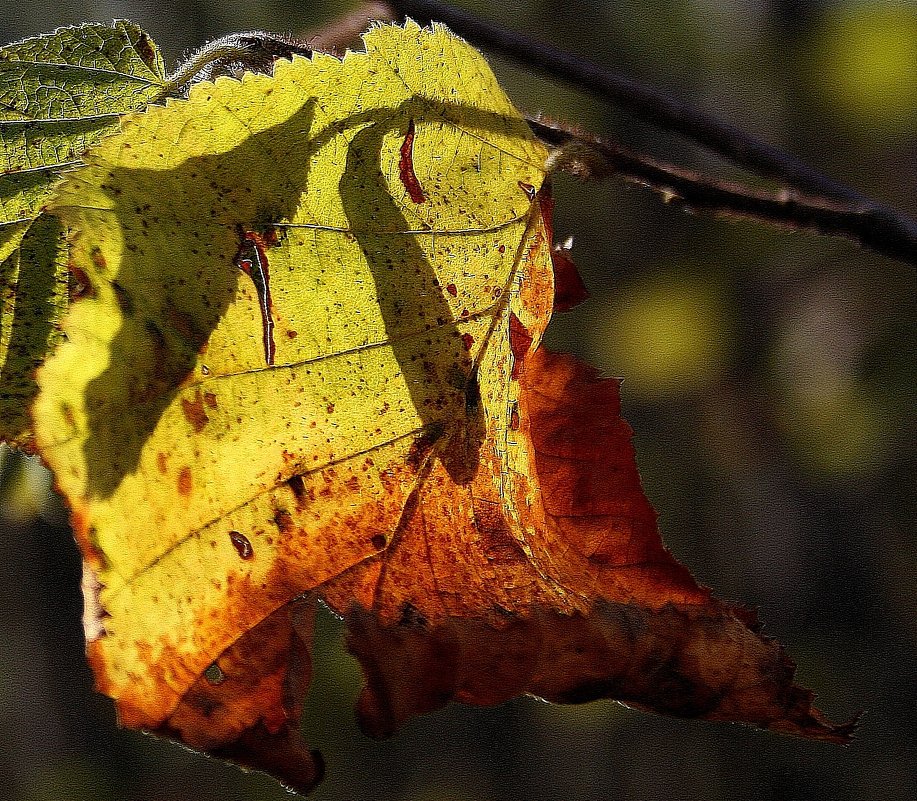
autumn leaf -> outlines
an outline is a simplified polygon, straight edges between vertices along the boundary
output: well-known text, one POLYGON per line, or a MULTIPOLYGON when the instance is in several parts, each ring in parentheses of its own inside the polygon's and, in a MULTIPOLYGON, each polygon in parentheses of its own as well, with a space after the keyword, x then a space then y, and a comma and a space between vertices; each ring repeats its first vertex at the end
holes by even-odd
MULTIPOLYGON (((310 677, 311 611, 317 597, 344 616, 367 682, 358 710, 367 733, 387 735, 412 716, 449 702, 495 704, 526 691, 565 703, 607 697, 672 714, 748 723, 841 743, 850 731, 821 720, 779 646, 760 636, 750 614, 714 601, 664 549, 636 471, 629 427, 620 419, 617 383, 539 345, 554 304, 555 282, 544 152, 477 52, 442 28, 410 25, 376 28, 365 37, 366 52, 277 62, 273 75, 197 84, 188 97, 129 117, 60 188, 52 209, 72 232, 71 256, 90 286, 63 322, 67 340, 41 370, 34 412, 38 445, 72 507, 75 532, 86 559, 87 649, 99 689, 115 699, 122 724, 152 730, 202 750, 266 770, 304 792, 321 777, 320 762, 298 738, 299 707, 310 677)), ((584 294, 570 263, 557 257, 557 295, 568 305, 584 294)))
POLYGON ((99 142, 105 134, 117 128, 120 114, 140 108, 159 97, 166 85, 160 53, 138 26, 120 20, 111 25, 89 24, 27 39, 0 48, 0 150, 4 159, 0 176, 0 391, 0 438, 25 447, 31 442, 27 409, 37 390, 32 373, 60 340, 58 325, 67 307, 70 275, 58 220, 41 215, 42 207, 51 199, 55 182, 63 171, 79 164, 82 153, 99 142))

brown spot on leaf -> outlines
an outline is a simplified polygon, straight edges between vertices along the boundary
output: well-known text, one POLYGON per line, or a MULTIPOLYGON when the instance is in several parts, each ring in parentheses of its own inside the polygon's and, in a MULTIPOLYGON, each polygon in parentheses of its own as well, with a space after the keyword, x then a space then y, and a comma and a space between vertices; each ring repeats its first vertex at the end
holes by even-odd
POLYGON ((413 118, 409 123, 406 134, 400 149, 399 176, 412 201, 417 204, 425 202, 427 198, 414 171, 413 162, 413 146, 415 135, 415 124, 413 118))
POLYGON ((207 407, 211 409, 216 409, 218 404, 217 403, 217 398, 215 394, 211 392, 205 392, 203 396, 204 401, 207 407))
POLYGON ((101 273, 107 272, 107 264, 101 250, 97 245, 90 250, 90 259, 97 270, 101 273))
POLYGON ((294 527, 292 515, 287 510, 276 510, 274 517, 274 521, 278 529, 281 533, 288 534, 294 527))
POLYGON ((167 473, 168 469, 167 457, 165 453, 161 452, 157 452, 157 467, 160 473, 164 475, 167 473))
POLYGON ((239 248, 234 260, 235 265, 252 280, 258 299, 262 322, 262 334, 265 362, 269 367, 274 364, 275 351, 273 309, 270 287, 270 271, 266 248, 278 244, 277 234, 275 228, 270 228, 265 234, 249 231, 242 231, 239 248))
POLYGON ((446 288, 447 291, 451 296, 456 297, 458 293, 456 285, 453 283, 449 283, 446 288))
POLYGON ((85 272, 71 261, 68 265, 70 273, 70 300, 74 301, 84 297, 94 297, 95 293, 88 277, 85 272))
POLYGON ((514 313, 510 313, 509 335, 510 347, 513 358, 513 363, 511 375, 512 379, 518 379, 522 366, 522 362, 529 350, 533 339, 529 332, 514 313))
POLYGON ((301 475, 293 475, 287 482, 296 500, 297 507, 301 507, 305 501, 306 491, 304 481, 301 475))
POLYGON ((189 496, 191 494, 193 483, 191 470, 189 466, 183 466, 179 472, 177 479, 177 486, 179 494, 185 497, 189 496))
POLYGON ((253 548, 250 541, 245 535, 238 531, 233 530, 229 532, 230 541, 236 550, 240 558, 244 560, 248 560, 252 558, 254 554, 253 548))
POLYGON ((474 337, 470 333, 466 333, 461 336, 461 338, 464 348, 467 352, 471 350, 474 344, 474 337))
POLYGON ((204 401, 200 389, 196 387, 194 400, 190 401, 186 398, 181 398, 181 405, 183 413, 186 419, 196 433, 200 433, 209 421, 209 418, 204 409, 204 401))
POLYGON ((206 338, 199 329, 198 324, 193 315, 181 311, 173 305, 169 305, 165 313, 166 321, 168 327, 173 329, 184 339, 190 342, 200 343, 206 338))
POLYGON ((474 519, 475 527, 481 539, 482 548, 487 559, 492 563, 507 564, 517 562, 524 562, 526 558, 521 546, 513 539, 501 509, 496 503, 477 501, 474 506, 474 519))

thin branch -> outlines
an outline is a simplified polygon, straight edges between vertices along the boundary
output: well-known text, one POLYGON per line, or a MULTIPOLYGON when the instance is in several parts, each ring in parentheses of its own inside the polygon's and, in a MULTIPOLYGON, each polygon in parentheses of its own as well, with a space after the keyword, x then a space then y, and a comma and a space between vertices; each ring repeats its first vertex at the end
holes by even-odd
POLYGON ((365 32, 370 21, 394 21, 398 16, 388 3, 371 1, 365 3, 351 12, 340 15, 323 27, 308 33, 303 37, 315 51, 340 55, 349 47, 358 47, 361 42, 361 34, 365 32))
POLYGON ((662 162, 642 154, 627 150, 593 136, 545 121, 529 118, 528 123, 538 138, 555 149, 549 160, 549 168, 564 171, 585 178, 599 179, 614 176, 656 192, 667 203, 675 203, 696 211, 703 211, 726 217, 751 219, 797 230, 804 230, 851 239, 863 247, 896 259, 917 264, 917 240, 901 236, 897 230, 888 228, 870 209, 851 208, 849 204, 789 191, 770 193, 738 183, 713 179, 698 172, 662 162))
POLYGON ((868 217, 876 231, 869 235, 870 240, 887 236, 904 245, 905 260, 914 262, 913 248, 917 247, 917 221, 872 200, 852 188, 829 178, 785 151, 757 140, 737 127, 720 121, 658 91, 611 72, 597 64, 435 0, 390 0, 390 4, 401 13, 425 24, 435 20, 445 23, 455 32, 475 44, 495 50, 547 75, 591 92, 609 102, 627 110, 641 120, 691 139, 757 174, 777 180, 802 193, 849 204, 847 211, 857 219, 868 217))

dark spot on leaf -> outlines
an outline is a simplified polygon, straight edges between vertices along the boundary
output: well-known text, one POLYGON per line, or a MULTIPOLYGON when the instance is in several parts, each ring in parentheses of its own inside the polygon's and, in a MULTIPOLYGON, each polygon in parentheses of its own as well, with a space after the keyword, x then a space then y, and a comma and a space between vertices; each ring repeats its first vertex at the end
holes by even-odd
POLYGON ((196 433, 200 433, 209 421, 209 418, 204 409, 204 402, 200 390, 196 388, 194 401, 190 401, 186 398, 181 398, 181 405, 183 413, 186 419, 196 433))
POLYGON ((107 264, 101 250, 97 245, 90 250, 90 259, 98 271, 104 274, 107 270, 107 264))
POLYGON ((166 454, 162 452, 157 452, 157 466, 160 473, 166 474, 168 469, 167 460, 166 454))
POLYGON ((399 620, 398 625, 403 627, 420 628, 425 628, 427 625, 427 619, 409 602, 404 602, 399 620))
POLYGON ((413 146, 415 135, 415 122, 411 119, 405 137, 400 150, 399 171, 399 176, 412 201, 417 204, 425 202, 427 198, 414 171, 413 162, 413 146))
POLYGON ((516 403, 513 403, 510 416, 510 422, 509 424, 510 430, 516 431, 519 429, 520 421, 518 411, 518 407, 516 403))
POLYGON ((385 536, 382 534, 377 534, 372 536, 371 541, 372 546, 377 550, 382 550, 385 546, 387 541, 385 536))
MULTIPOLYGON (((142 33, 139 37, 135 46, 137 51, 143 61, 152 71, 156 71, 156 52, 154 47, 146 33, 142 33)), ((124 145, 124 147, 130 147, 130 145, 124 145)))
POLYGON ((217 399, 215 394, 211 392, 205 392, 203 396, 204 401, 207 407, 213 409, 217 409, 217 399))
POLYGON ((274 521, 279 531, 285 534, 289 533, 293 527, 293 519, 290 513, 285 510, 276 510, 274 517, 274 521))
POLYGON ((204 677, 209 684, 216 686, 222 684, 226 679, 226 675, 216 663, 212 663, 204 672, 204 677))
POLYGON ((128 293, 117 281, 113 281, 111 285, 114 293, 117 304, 123 316, 129 317, 134 315, 135 309, 133 302, 128 293))
POLYGON ((510 320, 509 331, 510 347, 513 358, 513 363, 511 375, 511 379, 517 379, 519 375, 522 365, 522 361, 529 350, 533 339, 529 332, 514 313, 510 313, 510 320))
POLYGON ((90 280, 84 271, 71 262, 68 265, 70 272, 70 300, 74 301, 84 297, 92 297, 95 295, 90 280))
POLYGON ((457 286, 453 283, 449 283, 446 288, 448 293, 455 298, 457 295, 457 286))
POLYGON ((238 554, 244 560, 248 560, 252 558, 254 554, 252 545, 248 538, 243 534, 233 529, 229 534, 230 539, 238 554))
POLYGON ((274 326, 272 301, 270 290, 270 274, 266 248, 277 243, 276 231, 270 228, 271 235, 264 235, 249 231, 242 232, 242 237, 234 262, 237 267, 252 280, 257 294, 262 320, 262 333, 265 362, 269 366, 274 364, 275 346, 273 335, 274 326))
POLYGON ((178 475, 177 482, 177 486, 179 494, 186 497, 190 495, 191 493, 193 483, 191 470, 189 466, 183 466, 178 475))

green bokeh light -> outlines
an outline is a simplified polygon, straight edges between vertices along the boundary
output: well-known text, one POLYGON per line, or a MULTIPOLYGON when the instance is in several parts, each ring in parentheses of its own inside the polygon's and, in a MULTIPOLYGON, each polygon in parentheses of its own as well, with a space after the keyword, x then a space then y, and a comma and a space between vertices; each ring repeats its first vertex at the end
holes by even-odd
POLYGON ((917 123, 917 9, 913 2, 897 3, 867 3, 838 6, 826 18, 815 39, 809 68, 813 89, 853 124, 888 130, 904 129, 917 123))
POLYGON ((707 279, 675 276, 656 275, 622 288, 607 306, 604 327, 596 332, 593 347, 610 372, 626 377, 628 396, 668 396, 700 390, 720 377, 729 359, 731 348, 731 337, 726 302, 722 289, 707 279))

